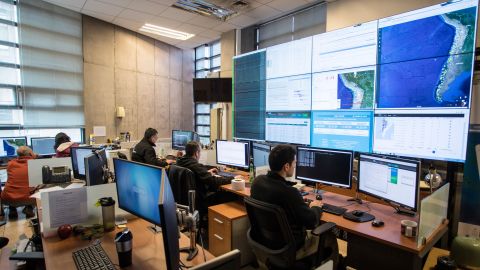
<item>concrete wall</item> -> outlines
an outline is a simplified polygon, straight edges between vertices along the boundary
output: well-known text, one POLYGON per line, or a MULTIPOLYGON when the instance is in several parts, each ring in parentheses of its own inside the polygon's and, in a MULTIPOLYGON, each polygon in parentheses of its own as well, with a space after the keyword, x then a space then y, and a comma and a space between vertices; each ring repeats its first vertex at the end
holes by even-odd
POLYGON ((113 138, 119 136, 120 132, 130 132, 133 140, 141 138, 146 128, 153 127, 157 129, 160 137, 171 137, 171 129, 180 129, 193 130, 194 121, 193 90, 192 80, 193 76, 193 50, 183 50, 142 35, 88 16, 83 16, 83 26, 85 121, 86 135, 93 133, 93 126, 106 126, 107 132, 107 137, 101 137, 96 140, 102 142, 108 138, 113 138), (119 106, 124 107, 127 115, 123 118, 116 118, 115 109, 119 106))

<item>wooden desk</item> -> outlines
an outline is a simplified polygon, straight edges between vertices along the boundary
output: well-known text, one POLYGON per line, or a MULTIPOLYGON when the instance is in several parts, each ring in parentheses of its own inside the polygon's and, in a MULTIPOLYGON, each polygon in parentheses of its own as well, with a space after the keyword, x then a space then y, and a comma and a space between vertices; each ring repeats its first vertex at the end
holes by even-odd
MULTIPOLYGON (((151 269, 166 269, 166 264, 164 254, 162 233, 154 234, 147 228, 150 224, 141 219, 128 220, 127 227, 132 231, 133 237, 133 243, 132 266, 123 269, 140 269, 144 270, 151 269)), ((87 246, 92 242, 85 240, 81 240, 80 238, 71 236, 63 241, 57 237, 49 238, 42 238, 45 259, 46 269, 60 269, 64 270, 76 268, 72 255, 73 251, 87 246)), ((116 229, 116 230, 105 234, 101 240, 102 246, 114 264, 118 264, 118 259, 114 239, 115 234, 122 229, 116 229)), ((198 254, 193 261, 187 262, 185 253, 180 254, 181 261, 188 266, 196 265, 203 263, 203 253, 201 247, 198 246, 199 250, 198 254)), ((189 244, 189 240, 185 235, 181 234, 180 243, 180 247, 187 247, 189 244)), ((205 254, 208 261, 214 257, 209 252, 205 250, 205 254)))
MULTIPOLYGON (((378 228, 372 226, 370 222, 359 223, 351 221, 342 217, 328 213, 323 213, 321 220, 327 222, 334 222, 339 229, 347 232, 346 240, 348 241, 347 252, 347 265, 359 269, 421 269, 423 258, 440 238, 444 236, 448 229, 448 222, 441 224, 424 245, 417 247, 415 239, 405 237, 400 234, 400 221, 406 219, 418 221, 418 216, 412 217, 396 214, 393 208, 386 205, 364 201, 364 204, 359 204, 347 201, 350 197, 330 192, 322 193, 323 201, 317 201, 314 194, 310 194, 304 197, 314 200, 311 205, 315 205, 319 206, 323 203, 327 203, 347 208, 347 211, 356 210, 368 211, 378 219, 382 219, 386 224, 382 227, 378 228)), ((241 196, 250 196, 250 188, 246 188, 242 191, 235 191, 231 190, 231 185, 223 185, 221 188, 241 196)), ((310 191, 310 188, 306 188, 305 191, 310 191)))

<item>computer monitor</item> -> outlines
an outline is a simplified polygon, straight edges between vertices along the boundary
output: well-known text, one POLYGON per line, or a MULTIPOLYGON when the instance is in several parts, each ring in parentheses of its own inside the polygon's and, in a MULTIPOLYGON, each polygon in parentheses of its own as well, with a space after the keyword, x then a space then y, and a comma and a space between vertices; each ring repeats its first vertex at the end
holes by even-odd
POLYGON ((193 140, 194 140, 194 132, 190 131, 176 130, 172 130, 172 149, 177 150, 184 150, 187 143, 193 140))
POLYGON ((176 204, 170 184, 167 176, 165 170, 161 170, 161 175, 160 194, 158 202, 158 208, 161 222, 162 233, 167 269, 179 269, 180 258, 179 253, 179 233, 177 221, 176 204))
POLYGON ((97 148, 87 147, 71 147, 70 153, 72 164, 72 168, 75 180, 76 179, 86 180, 85 161, 85 157, 86 157, 94 152, 92 151, 98 150, 97 148))
POLYGON ((190 270, 239 270, 241 265, 241 253, 237 248, 231 251, 214 258, 202 264, 190 268, 190 270))
POLYGON ((84 158, 85 171, 86 181, 86 186, 92 186, 107 183, 108 177, 108 172, 107 159, 105 149, 99 149, 101 150, 96 150, 92 153, 88 155, 84 158))
POLYGON ((55 138, 53 137, 38 137, 34 138, 31 138, 31 145, 33 152, 34 152, 39 155, 44 156, 50 155, 54 155, 55 153, 54 144, 55 146, 55 138))
POLYGON ((398 158, 389 156, 366 154, 360 154, 359 163, 358 191, 398 205, 406 208, 412 211, 416 211, 418 202, 419 179, 420 161, 398 158))
POLYGON ((162 169, 159 167, 117 158, 113 158, 115 172, 118 202, 119 208, 148 221, 156 225, 162 225, 158 208, 161 184, 163 182, 162 169))
POLYGON ((353 151, 339 150, 325 149, 310 147, 303 147, 299 146, 297 148, 296 179, 309 182, 313 182, 333 186, 345 188, 351 188, 351 181, 353 161, 353 151))
POLYGON ((216 163, 221 165, 234 166, 244 168, 249 168, 249 161, 250 157, 249 150, 249 143, 245 142, 237 142, 221 140, 216 140, 216 163))
POLYGON ((269 165, 268 158, 271 150, 271 146, 268 144, 261 143, 257 142, 252 142, 253 156, 254 167, 268 166, 269 165))
POLYGON ((20 146, 24 146, 27 145, 27 138, 23 136, 21 137, 0 137, 0 158, 11 157, 13 157, 17 156, 17 150, 20 146))

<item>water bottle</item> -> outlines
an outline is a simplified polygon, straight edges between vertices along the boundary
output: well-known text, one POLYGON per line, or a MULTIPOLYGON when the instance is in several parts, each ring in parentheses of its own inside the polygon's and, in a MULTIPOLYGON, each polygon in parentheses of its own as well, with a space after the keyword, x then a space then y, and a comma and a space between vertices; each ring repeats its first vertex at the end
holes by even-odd
POLYGON ((249 182, 252 183, 255 177, 255 171, 254 166, 253 157, 250 158, 249 171, 249 182))

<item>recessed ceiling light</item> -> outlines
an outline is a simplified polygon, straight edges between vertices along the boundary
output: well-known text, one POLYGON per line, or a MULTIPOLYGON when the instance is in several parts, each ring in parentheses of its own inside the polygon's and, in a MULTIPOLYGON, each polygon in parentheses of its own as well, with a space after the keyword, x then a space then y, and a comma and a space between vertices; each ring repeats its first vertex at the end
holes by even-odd
POLYGON ((139 30, 145 32, 153 34, 181 40, 186 40, 196 35, 187 33, 175 30, 146 23, 146 24, 142 26, 139 30))
POLYGON ((235 9, 242 8, 248 6, 248 2, 242 2, 242 4, 239 4, 240 1, 235 1, 232 5, 229 1, 221 0, 208 0, 210 1, 202 0, 179 0, 171 6, 173 7, 194 13, 204 16, 211 17, 223 21, 225 21, 232 16, 239 12, 235 9), (229 4, 226 7, 225 4, 229 4))

